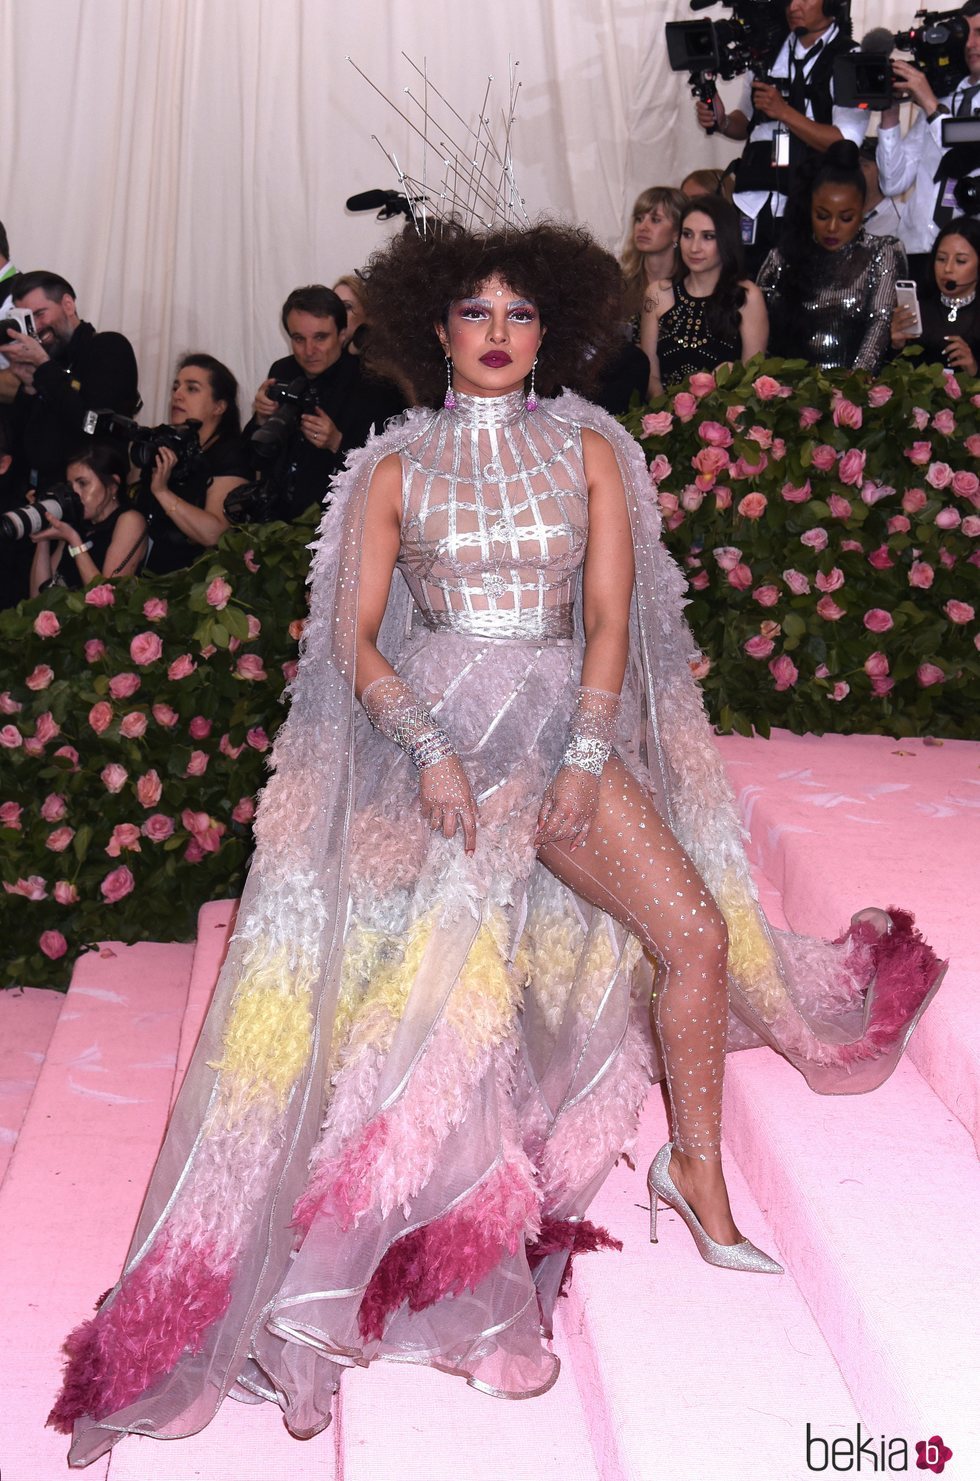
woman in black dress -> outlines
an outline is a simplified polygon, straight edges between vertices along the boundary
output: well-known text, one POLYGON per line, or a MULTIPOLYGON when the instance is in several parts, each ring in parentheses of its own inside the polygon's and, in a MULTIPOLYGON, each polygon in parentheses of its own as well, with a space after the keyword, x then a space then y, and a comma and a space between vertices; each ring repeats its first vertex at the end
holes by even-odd
POLYGON ((939 233, 932 250, 932 288, 920 298, 922 332, 918 336, 911 333, 913 314, 909 308, 896 308, 891 319, 891 344, 894 351, 901 351, 909 342, 920 343, 925 361, 947 364, 951 369, 976 376, 980 362, 980 307, 976 298, 980 260, 980 222, 974 218, 960 217, 949 222, 939 233))
POLYGON ((81 517, 70 521, 47 516, 47 524, 33 539, 35 547, 30 576, 30 597, 54 584, 79 589, 100 577, 120 578, 137 573, 146 548, 146 520, 134 507, 125 507, 124 498, 129 472, 129 462, 124 445, 96 441, 80 451, 68 462, 66 478, 81 507, 81 517))

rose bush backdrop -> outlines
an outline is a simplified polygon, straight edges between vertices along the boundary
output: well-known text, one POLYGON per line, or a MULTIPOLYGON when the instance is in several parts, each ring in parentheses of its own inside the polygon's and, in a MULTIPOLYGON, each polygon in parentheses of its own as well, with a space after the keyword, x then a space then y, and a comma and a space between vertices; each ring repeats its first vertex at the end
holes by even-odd
POLYGON ((697 669, 711 718, 722 731, 767 734, 773 725, 795 730, 980 738, 980 383, 903 356, 872 381, 865 374, 817 371, 798 362, 759 361, 699 377, 623 419, 645 448, 663 513, 665 541, 687 575, 691 600, 686 612, 704 656, 697 669))
POLYGON ((261 787, 271 739, 283 717, 282 690, 294 672, 306 601, 305 578, 314 526, 312 513, 294 526, 278 524, 230 533, 190 569, 165 578, 95 584, 83 593, 57 588, 0 616, 0 906, 5 984, 66 986, 78 951, 101 940, 179 939, 192 937, 202 902, 240 893, 250 849, 255 792, 261 787))

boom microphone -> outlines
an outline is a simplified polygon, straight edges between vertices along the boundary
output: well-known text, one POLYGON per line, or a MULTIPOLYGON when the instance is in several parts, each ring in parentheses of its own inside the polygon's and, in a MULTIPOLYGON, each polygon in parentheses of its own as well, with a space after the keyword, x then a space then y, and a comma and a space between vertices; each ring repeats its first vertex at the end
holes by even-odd
POLYGON ((885 27, 876 27, 869 31, 861 40, 860 49, 862 53, 889 56, 895 48, 895 35, 885 27))
POLYGON ((392 198, 398 198, 398 192, 379 189, 373 189, 354 195, 346 200, 346 209, 350 211, 360 211, 378 209, 388 206, 392 198))

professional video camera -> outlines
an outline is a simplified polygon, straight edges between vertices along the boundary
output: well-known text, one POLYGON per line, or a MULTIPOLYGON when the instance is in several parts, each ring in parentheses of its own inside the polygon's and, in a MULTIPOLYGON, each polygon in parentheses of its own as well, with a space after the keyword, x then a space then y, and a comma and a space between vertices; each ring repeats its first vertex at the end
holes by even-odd
POLYGON ((45 493, 37 497, 34 503, 10 510, 0 515, 0 540, 20 540, 39 533, 44 529, 47 516, 62 520, 77 528, 85 523, 82 502, 67 483, 56 483, 45 493))
POLYGON ((129 444, 129 455, 133 465, 146 472, 153 469, 158 450, 165 447, 175 452, 177 460, 172 476, 180 477, 193 470, 203 454, 198 437, 201 421, 189 420, 179 425, 165 424, 149 429, 110 409, 100 409, 86 413, 83 424, 83 431, 90 436, 114 438, 129 444))
MULTIPOLYGON (((785 18, 785 0, 722 0, 732 11, 732 19, 670 22, 665 25, 669 65, 673 71, 688 71, 691 91, 700 101, 711 104, 716 96, 716 79, 729 80, 750 69, 759 78, 766 77, 788 33, 785 18)), ((714 4, 717 0, 690 0, 690 9, 697 11, 714 4)))
POLYGON ((267 397, 278 404, 278 409, 250 437, 250 446, 255 456, 263 461, 277 455, 280 448, 294 430, 301 416, 315 412, 319 406, 316 392, 305 375, 300 375, 290 382, 276 382, 265 389, 267 397))
POLYGON ((933 12, 922 10, 915 13, 918 24, 903 32, 892 33, 883 27, 874 28, 862 39, 860 51, 837 57, 834 69, 835 99, 840 106, 884 110, 902 96, 896 93, 890 59, 893 51, 910 53, 914 64, 925 76, 933 92, 940 97, 951 93, 968 72, 965 57, 965 44, 969 28, 967 19, 959 11, 933 12))

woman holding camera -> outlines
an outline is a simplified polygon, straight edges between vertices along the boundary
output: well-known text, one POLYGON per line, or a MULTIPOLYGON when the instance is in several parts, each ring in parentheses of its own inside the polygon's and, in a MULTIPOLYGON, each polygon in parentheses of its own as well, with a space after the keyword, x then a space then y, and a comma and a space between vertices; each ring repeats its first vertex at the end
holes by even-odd
POLYGON ((921 344, 924 361, 947 364, 950 368, 976 377, 980 360, 980 307, 976 298, 980 260, 980 220, 960 216, 951 221, 940 231, 931 251, 931 287, 923 294, 920 305, 922 331, 916 336, 912 329, 914 315, 909 307, 896 307, 891 318, 891 344, 893 352, 898 353, 910 342, 921 344))
POLYGON ((172 389, 169 422, 176 427, 197 420, 200 454, 188 463, 169 447, 159 448, 148 487, 152 500, 149 512, 150 548, 145 569, 160 574, 188 567, 201 553, 202 549, 216 545, 229 524, 223 512, 227 495, 247 481, 250 469, 241 436, 236 377, 224 364, 206 353, 185 354, 178 366, 172 389))
POLYGON ((55 584, 79 589, 100 578, 116 579, 137 574, 146 545, 147 521, 140 512, 122 504, 129 473, 129 461, 123 445, 97 441, 71 459, 67 468, 67 481, 80 507, 80 518, 60 519, 48 514, 45 528, 32 537, 35 548, 30 575, 30 597, 55 584))

